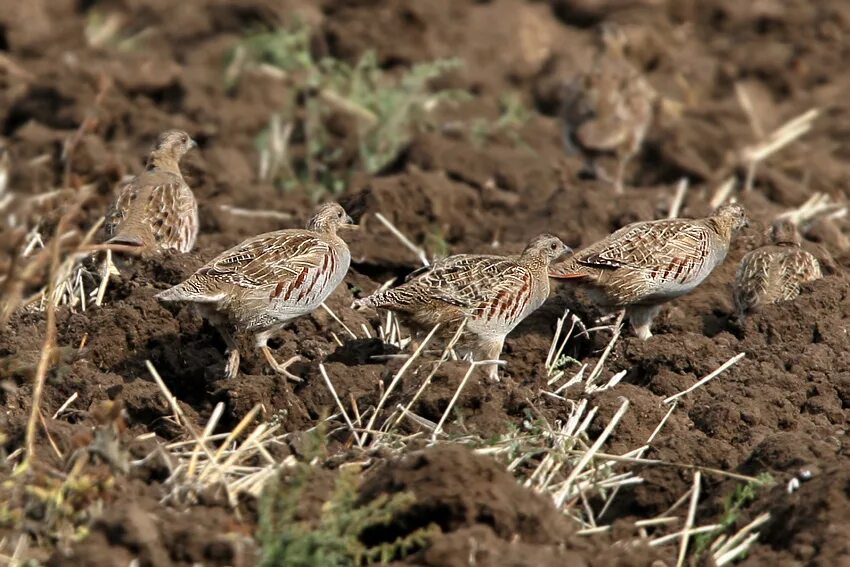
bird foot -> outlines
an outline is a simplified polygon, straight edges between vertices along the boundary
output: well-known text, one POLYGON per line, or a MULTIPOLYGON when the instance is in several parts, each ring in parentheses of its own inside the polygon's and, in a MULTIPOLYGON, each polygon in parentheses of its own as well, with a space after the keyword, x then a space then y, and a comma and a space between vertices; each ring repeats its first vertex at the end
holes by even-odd
POLYGON ((228 379, 235 379, 238 373, 240 364, 240 355, 239 351, 235 349, 228 350, 228 360, 225 367, 225 377, 228 379))
POLYGON ((642 340, 647 340, 653 336, 648 325, 644 326, 636 327, 634 329, 636 336, 642 340))
POLYGON ((499 383, 501 382, 498 371, 498 365, 492 365, 488 372, 488 377, 492 382, 499 383))
POLYGON ((274 357, 270 350, 267 346, 262 346, 261 350, 267 362, 275 372, 282 375, 287 378, 296 382, 302 382, 303 379, 291 373, 286 369, 292 364, 301 361, 301 357, 297 355, 290 358, 281 364, 274 357))

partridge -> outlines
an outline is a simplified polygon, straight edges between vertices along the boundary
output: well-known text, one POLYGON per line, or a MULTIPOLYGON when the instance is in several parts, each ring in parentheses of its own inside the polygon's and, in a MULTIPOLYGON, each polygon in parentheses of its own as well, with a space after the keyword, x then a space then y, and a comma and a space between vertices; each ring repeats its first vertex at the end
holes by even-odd
POLYGON ((281 364, 276 361, 267 345, 268 339, 288 321, 311 312, 318 307, 342 281, 350 266, 350 253, 346 243, 336 234, 339 227, 353 223, 342 207, 332 202, 319 207, 304 229, 289 229, 262 234, 249 239, 217 256, 183 282, 158 294, 157 299, 166 302, 186 302, 195 304, 201 312, 218 330, 226 343, 229 355, 225 373, 228 378, 234 378, 239 370, 240 354, 234 335, 238 332, 254 333, 255 345, 275 371, 297 381, 301 380, 287 371, 288 366, 300 359, 296 356, 281 364))
POLYGON ((745 212, 739 204, 721 206, 712 216, 700 219, 668 219, 633 223, 622 228, 604 239, 581 250, 568 259, 551 266, 549 274, 555 278, 572 279, 586 287, 592 300, 604 307, 625 309, 636 335, 642 339, 651 337, 650 326, 661 305, 692 290, 704 281, 725 259, 733 236, 748 223, 745 212))
POLYGON ((800 239, 795 225, 790 220, 779 220, 772 225, 770 232, 771 244, 752 251, 744 256, 737 271, 734 289, 734 300, 738 316, 742 318, 747 314, 756 311, 764 305, 790 300, 799 296, 801 283, 820 279, 822 274, 819 262, 812 254, 800 248, 800 239))
POLYGON ((167 130, 160 135, 148 159, 145 171, 122 187, 106 218, 105 229, 108 238, 107 243, 140 247, 144 253, 154 253, 169 250, 188 252, 194 245, 198 230, 198 207, 193 193, 186 183, 179 168, 179 162, 183 155, 198 144, 187 133, 180 130, 167 130))
MULTIPOLYGON (((457 255, 448 257, 411 275, 405 283, 397 287, 371 295, 356 302, 357 306, 387 309, 398 312, 420 327, 431 327, 437 323, 455 325, 466 319, 466 331, 473 336, 472 354, 480 360, 497 360, 502 350, 505 338, 521 321, 543 304, 548 296, 550 288, 547 273, 550 262, 572 251, 555 236, 544 234, 533 239, 519 256, 506 257, 487 255, 457 255)), ((489 366, 488 373, 492 379, 498 380, 498 367, 494 364, 489 366)))
POLYGON ((613 181, 617 192, 623 193, 623 180, 628 163, 638 153, 653 117, 653 107, 657 94, 639 71, 626 59, 624 52, 626 40, 622 30, 612 24, 601 27, 601 47, 589 71, 575 76, 564 88, 561 111, 565 145, 570 153, 581 153, 596 176, 607 177, 595 163, 595 157, 614 154, 618 159, 617 173, 613 181))

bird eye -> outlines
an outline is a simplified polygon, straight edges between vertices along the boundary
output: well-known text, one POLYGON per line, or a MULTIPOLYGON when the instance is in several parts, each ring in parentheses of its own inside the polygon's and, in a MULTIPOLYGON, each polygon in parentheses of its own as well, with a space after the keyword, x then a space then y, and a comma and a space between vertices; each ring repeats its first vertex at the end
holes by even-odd
POLYGON ((555 250, 557 249, 557 245, 554 242, 550 244, 550 249, 555 250))
POLYGON ((188 137, 185 135, 184 134, 181 138, 181 141, 183 144, 188 143, 188 137))

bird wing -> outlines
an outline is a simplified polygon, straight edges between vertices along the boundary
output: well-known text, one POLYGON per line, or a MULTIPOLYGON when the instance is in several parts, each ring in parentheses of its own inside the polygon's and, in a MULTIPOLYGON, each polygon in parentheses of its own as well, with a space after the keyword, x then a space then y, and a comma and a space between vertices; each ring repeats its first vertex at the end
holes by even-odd
POLYGON ((191 249, 197 229, 197 204, 191 191, 182 179, 157 185, 151 188, 149 197, 147 202, 145 215, 151 225, 155 240, 164 247, 175 248, 185 252, 191 249))
POLYGON ((136 183, 131 182, 124 185, 119 191, 115 200, 107 213, 104 223, 104 229, 108 237, 114 236, 118 233, 121 223, 126 219, 133 204, 139 198, 139 187, 136 183))
POLYGON ((125 230, 133 231, 135 227, 149 227, 155 240, 164 247, 188 251, 194 242, 194 237, 197 231, 197 204, 192 192, 181 177, 169 173, 158 172, 141 175, 123 187, 105 221, 105 229, 108 236, 114 236, 125 230))
POLYGON ((586 121, 577 129, 576 135, 582 146, 592 150, 603 151, 612 151, 621 145, 625 143, 629 135, 629 125, 624 123, 617 116, 611 115, 600 115, 593 119, 586 121))
POLYGON ((628 268, 642 271, 654 279, 684 282, 699 271, 709 255, 711 244, 711 230, 702 222, 679 219, 666 219, 629 225, 617 231, 608 237, 580 252, 576 256, 576 262, 581 265, 602 269, 628 268))
POLYGON ((767 248, 752 250, 743 257, 736 273, 734 297, 737 309, 741 312, 749 311, 760 302, 760 298, 766 296, 771 279, 771 274, 773 263, 773 256, 767 248))
POLYGON ((198 271, 196 275, 205 276, 218 282, 249 289, 255 289, 267 286, 274 286, 271 296, 276 297, 287 292, 291 293, 305 282, 309 269, 334 269, 330 264, 334 260, 330 245, 320 235, 308 230, 282 230, 255 236, 217 256, 198 271))
POLYGON ((816 280, 822 278, 822 272, 818 260, 811 254, 803 250, 798 249, 787 254, 782 258, 781 283, 781 288, 783 291, 783 299, 793 299, 799 292, 800 283, 816 280))
POLYGON ((463 309, 469 315, 482 314, 496 302, 506 301, 511 297, 520 296, 530 291, 530 271, 516 263, 513 259, 499 256, 459 255, 448 258, 433 266, 430 270, 413 280, 416 285, 426 287, 431 297, 463 309))

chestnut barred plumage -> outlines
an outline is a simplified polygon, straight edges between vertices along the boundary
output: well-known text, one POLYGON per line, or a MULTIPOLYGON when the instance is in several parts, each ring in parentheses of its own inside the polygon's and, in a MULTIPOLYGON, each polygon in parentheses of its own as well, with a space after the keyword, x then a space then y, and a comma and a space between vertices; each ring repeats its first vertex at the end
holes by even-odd
POLYGON ((593 301, 605 307, 625 309, 635 333, 643 340, 651 337, 650 324, 664 303, 689 292, 702 283, 725 259, 733 236, 748 223, 745 212, 741 205, 731 204, 719 208, 713 215, 702 219, 667 219, 633 223, 622 228, 600 241, 581 250, 565 261, 552 266, 549 273, 551 277, 572 280, 587 288, 593 301))
POLYGON ((282 364, 276 362, 267 346, 269 337, 289 320, 309 313, 318 307, 342 281, 349 268, 350 254, 347 245, 337 234, 338 228, 353 222, 340 205, 332 203, 319 207, 305 229, 287 229, 255 236, 224 252, 199 269, 185 281, 156 295, 162 301, 190 302, 198 306, 204 316, 220 331, 230 353, 225 375, 233 378, 238 371, 240 354, 233 335, 240 332, 254 333, 256 346, 276 371, 296 380, 286 369, 297 357, 282 364))
POLYGON ((149 157, 145 171, 123 186, 106 217, 105 230, 109 244, 118 244, 139 247, 146 255, 168 250, 187 252, 193 248, 199 227, 197 202, 193 193, 186 183, 179 168, 179 163, 182 156, 197 144, 186 132, 179 130, 169 130, 161 133, 149 157))

